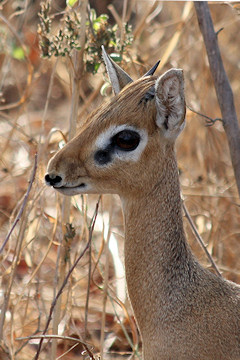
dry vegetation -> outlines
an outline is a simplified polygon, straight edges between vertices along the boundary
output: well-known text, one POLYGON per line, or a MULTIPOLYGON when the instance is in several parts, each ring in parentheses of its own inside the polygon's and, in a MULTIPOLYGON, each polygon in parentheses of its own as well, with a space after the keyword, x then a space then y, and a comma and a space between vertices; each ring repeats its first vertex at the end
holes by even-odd
MULTIPOLYGON (((56 328, 61 339, 54 341, 49 338, 44 340, 38 359, 67 359, 96 357, 101 354, 102 358, 123 358, 135 353, 137 357, 141 345, 126 295, 122 269, 123 235, 122 217, 119 200, 116 196, 77 196, 71 199, 71 205, 59 195, 44 185, 43 177, 48 160, 68 136, 73 82, 69 80, 69 71, 71 64, 67 58, 43 59, 40 55, 37 33, 39 2, 6 1, 1 2, 0 29, 1 98, 0 109, 1 136, 0 169, 1 176, 0 197, 1 280, 0 297, 1 310, 0 319, 0 359, 34 359, 40 339, 19 339, 36 335, 56 333, 56 328), (65 286, 56 307, 54 301, 63 282, 65 286), (51 305, 54 310, 48 327, 51 305), (71 268, 79 257, 79 262, 71 273, 71 268), (97 201, 99 206, 97 219, 95 213, 97 201)), ((239 201, 230 159, 226 138, 221 121, 217 121, 211 126, 206 126, 206 119, 188 109, 187 114, 187 125, 177 147, 182 190, 186 205, 209 252, 225 277, 240 283, 240 218, 239 201)), ((220 113, 202 39, 192 3, 141 1, 123 1, 101 1, 102 11, 110 4, 111 22, 128 20, 132 23, 134 39, 132 46, 125 49, 122 65, 135 78, 139 77, 161 57, 159 73, 172 67, 183 67, 186 84, 186 100, 189 107, 213 119, 220 118, 220 113)), ((236 110, 240 115, 240 88, 239 75, 240 59, 239 42, 240 22, 238 4, 214 3, 210 7, 216 31, 223 29, 218 35, 219 43, 225 67, 235 96, 236 110)), ((99 91, 104 81, 105 71, 102 65, 95 76, 82 71, 78 112, 78 126, 104 99, 99 91)), ((193 249, 203 264, 209 266, 206 256, 194 237, 186 220, 186 230, 193 249)), ((64 2, 55 1, 52 5, 52 14, 65 12, 64 2)), ((54 18, 53 23, 57 28, 61 14, 54 18)))

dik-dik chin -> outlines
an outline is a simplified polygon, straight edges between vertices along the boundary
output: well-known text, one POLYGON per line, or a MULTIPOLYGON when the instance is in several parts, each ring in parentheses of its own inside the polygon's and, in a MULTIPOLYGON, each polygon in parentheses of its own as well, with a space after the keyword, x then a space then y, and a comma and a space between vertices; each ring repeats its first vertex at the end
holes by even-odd
POLYGON ((184 83, 182 70, 171 69, 159 77, 152 76, 156 66, 143 77, 134 82, 124 71, 111 60, 103 49, 103 56, 115 95, 108 103, 103 105, 91 114, 76 137, 71 141, 50 160, 45 180, 48 185, 65 195, 73 195, 85 193, 118 193, 122 201, 125 223, 125 265, 128 291, 132 306, 143 341, 144 360, 240 360, 240 287, 211 273, 200 265, 192 253, 186 240, 183 225, 178 170, 174 148, 175 140, 184 128, 185 116, 184 83))

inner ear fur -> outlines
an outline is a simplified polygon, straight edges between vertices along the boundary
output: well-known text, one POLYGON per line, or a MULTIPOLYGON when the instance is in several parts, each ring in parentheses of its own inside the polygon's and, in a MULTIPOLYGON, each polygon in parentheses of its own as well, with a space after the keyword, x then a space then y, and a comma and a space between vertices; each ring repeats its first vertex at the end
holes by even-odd
POLYGON ((184 94, 184 82, 183 71, 180 69, 170 69, 156 80, 155 89, 155 95, 157 111, 157 117, 156 121, 157 125, 161 128, 165 137, 175 139, 183 129, 184 127, 185 114, 186 110, 184 94))

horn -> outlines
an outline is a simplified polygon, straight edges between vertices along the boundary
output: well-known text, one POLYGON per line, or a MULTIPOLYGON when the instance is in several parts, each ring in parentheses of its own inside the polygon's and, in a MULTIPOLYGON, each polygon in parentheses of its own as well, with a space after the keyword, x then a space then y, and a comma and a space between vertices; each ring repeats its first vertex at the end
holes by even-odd
MULTIPOLYGON (((140 102, 144 101, 146 102, 154 98, 155 94, 155 88, 153 85, 144 96, 140 102)), ((153 75, 157 68, 160 62, 160 59, 145 75, 142 76, 144 77, 153 75)))
POLYGON ((157 61, 157 63, 144 75, 143 76, 143 77, 147 76, 152 75, 154 74, 157 68, 160 63, 161 60, 157 61))

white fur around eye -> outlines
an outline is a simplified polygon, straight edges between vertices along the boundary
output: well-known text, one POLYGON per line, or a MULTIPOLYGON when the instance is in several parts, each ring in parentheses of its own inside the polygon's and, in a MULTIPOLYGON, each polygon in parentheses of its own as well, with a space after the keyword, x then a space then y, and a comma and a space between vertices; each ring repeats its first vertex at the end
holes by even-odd
POLYGON ((111 163, 113 162, 115 158, 116 158, 127 161, 138 161, 141 155, 147 144, 148 139, 148 135, 146 130, 136 128, 132 126, 124 124, 125 125, 113 126, 109 127, 106 131, 100 134, 97 139, 95 144, 97 150, 104 150, 110 145, 112 137, 116 135, 118 133, 124 130, 128 130, 137 132, 140 136, 140 140, 139 144, 135 150, 129 151, 125 151, 118 149, 114 149, 114 153, 113 151, 112 156, 113 161, 111 161, 111 163))

